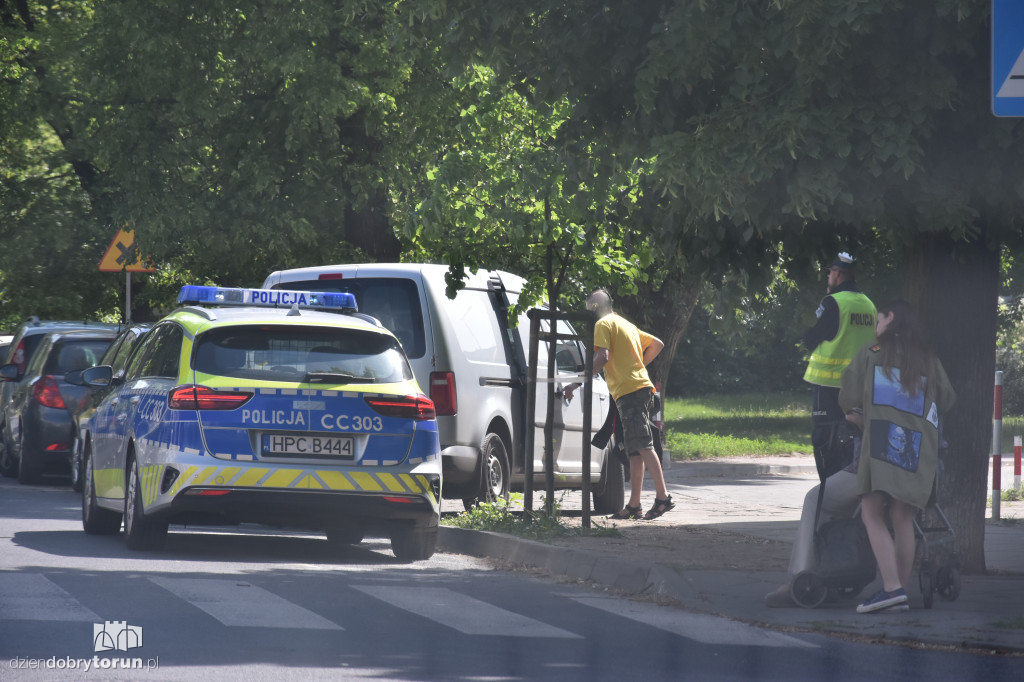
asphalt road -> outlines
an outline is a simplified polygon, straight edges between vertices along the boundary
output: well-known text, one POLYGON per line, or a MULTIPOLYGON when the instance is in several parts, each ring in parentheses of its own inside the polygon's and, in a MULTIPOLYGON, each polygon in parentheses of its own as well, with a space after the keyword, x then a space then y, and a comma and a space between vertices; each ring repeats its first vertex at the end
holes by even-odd
POLYGON ((78 497, 65 486, 23 486, 6 479, 0 481, 0 680, 261 680, 265 679, 504 680, 914 680, 1009 679, 1020 672, 1019 660, 844 642, 821 636, 767 631, 737 622, 613 596, 584 585, 558 583, 493 569, 486 561, 445 554, 412 565, 396 562, 386 540, 371 539, 354 548, 334 550, 320 536, 251 529, 247 534, 225 529, 184 532, 174 528, 163 552, 129 552, 119 537, 89 537, 80 531, 78 497), (118 638, 126 648, 96 651, 95 636, 116 646, 118 638))

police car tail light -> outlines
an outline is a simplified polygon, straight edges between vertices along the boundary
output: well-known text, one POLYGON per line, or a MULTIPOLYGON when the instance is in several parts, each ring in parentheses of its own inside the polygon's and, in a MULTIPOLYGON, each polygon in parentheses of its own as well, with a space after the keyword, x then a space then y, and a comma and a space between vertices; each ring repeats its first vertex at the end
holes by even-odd
POLYGON ((429 380, 430 399, 435 403, 436 414, 445 416, 457 414, 457 397, 454 372, 431 372, 429 380))
POLYGON ((49 375, 44 375, 33 385, 32 392, 33 398, 41 405, 52 408, 67 409, 60 392, 59 387, 54 377, 49 375))
POLYGON ((435 418, 435 410, 434 403, 423 395, 408 395, 410 396, 368 397, 364 399, 368 405, 381 415, 389 417, 403 418, 419 420, 429 420, 435 418))
POLYGON ((203 386, 188 385, 177 387, 171 391, 168 398, 168 405, 171 409, 188 410, 232 410, 242 406, 252 397, 253 393, 241 391, 219 391, 203 386))

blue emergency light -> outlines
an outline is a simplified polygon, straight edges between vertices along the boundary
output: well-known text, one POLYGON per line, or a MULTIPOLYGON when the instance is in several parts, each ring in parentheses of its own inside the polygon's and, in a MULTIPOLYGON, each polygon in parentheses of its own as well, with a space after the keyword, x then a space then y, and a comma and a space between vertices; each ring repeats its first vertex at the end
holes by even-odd
POLYGON ((188 304, 214 306, 254 306, 258 307, 289 308, 294 307, 338 311, 348 313, 358 312, 357 303, 354 294, 343 292, 326 292, 231 288, 212 286, 187 285, 182 287, 177 300, 178 304, 188 304))

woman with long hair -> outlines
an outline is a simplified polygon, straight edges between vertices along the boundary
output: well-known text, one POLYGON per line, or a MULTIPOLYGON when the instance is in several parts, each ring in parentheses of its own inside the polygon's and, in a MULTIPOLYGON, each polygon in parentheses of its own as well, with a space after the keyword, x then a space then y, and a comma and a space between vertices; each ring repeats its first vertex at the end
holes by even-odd
POLYGON ((906 301, 897 300, 878 307, 875 343, 862 348, 843 374, 839 403, 845 412, 863 409, 864 431, 858 468, 857 491, 861 498, 861 513, 883 583, 882 589, 857 608, 858 613, 908 609, 908 600, 904 587, 910 578, 916 549, 913 520, 918 510, 926 507, 933 490, 937 468, 939 438, 938 419, 954 402, 955 394, 941 363, 927 342, 914 310, 906 301), (885 514, 888 509, 893 534, 886 525, 885 514))

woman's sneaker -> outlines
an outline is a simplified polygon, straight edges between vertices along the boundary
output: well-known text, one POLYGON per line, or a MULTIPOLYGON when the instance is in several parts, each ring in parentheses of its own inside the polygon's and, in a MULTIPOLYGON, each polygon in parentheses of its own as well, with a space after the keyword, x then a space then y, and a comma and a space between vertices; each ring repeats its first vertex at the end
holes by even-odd
POLYGON ((903 588, 899 588, 891 592, 887 592, 883 589, 880 590, 868 600, 857 607, 857 613, 869 613, 884 610, 909 610, 908 598, 903 588))

